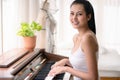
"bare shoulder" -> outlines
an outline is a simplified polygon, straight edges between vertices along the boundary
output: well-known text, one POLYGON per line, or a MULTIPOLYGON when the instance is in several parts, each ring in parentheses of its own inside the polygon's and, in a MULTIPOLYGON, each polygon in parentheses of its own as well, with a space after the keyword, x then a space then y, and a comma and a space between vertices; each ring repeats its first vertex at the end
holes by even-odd
POLYGON ((95 35, 96 34, 91 33, 88 33, 84 34, 84 35, 82 39, 82 46, 87 48, 98 49, 98 44, 97 39, 95 35))
POLYGON ((87 42, 92 41, 96 41, 96 36, 94 34, 90 33, 86 33, 86 35, 85 33, 82 39, 83 41, 87 42))

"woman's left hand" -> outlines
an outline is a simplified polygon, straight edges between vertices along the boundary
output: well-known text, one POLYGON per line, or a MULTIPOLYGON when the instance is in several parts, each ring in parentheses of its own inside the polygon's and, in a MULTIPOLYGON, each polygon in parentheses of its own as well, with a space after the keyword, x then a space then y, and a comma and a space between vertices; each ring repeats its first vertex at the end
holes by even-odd
POLYGON ((65 66, 58 66, 53 68, 52 68, 48 74, 48 76, 56 76, 58 74, 64 73, 65 71, 65 66))

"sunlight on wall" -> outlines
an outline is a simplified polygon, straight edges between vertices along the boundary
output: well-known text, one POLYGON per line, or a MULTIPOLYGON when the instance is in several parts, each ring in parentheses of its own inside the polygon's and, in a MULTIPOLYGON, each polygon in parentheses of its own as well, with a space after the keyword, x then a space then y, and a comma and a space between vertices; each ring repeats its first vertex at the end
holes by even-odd
POLYGON ((105 47, 114 49, 118 51, 120 55, 120 50, 119 52, 120 48, 120 37, 118 37, 118 34, 120 34, 120 30, 119 32, 120 28, 120 21, 119 23, 120 19, 120 6, 118 4, 120 3, 117 3, 117 0, 113 2, 116 2, 114 3, 109 3, 109 0, 108 3, 107 2, 103 9, 103 25, 102 34, 104 35, 100 36, 102 38, 101 45, 105 47))
POLYGON ((6 0, 8 1, 3 1, 3 27, 4 25, 3 30, 3 45, 4 43, 3 47, 3 51, 6 51, 10 49, 15 48, 17 43, 16 34, 17 27, 18 25, 17 26, 18 22, 17 23, 18 19, 17 15, 18 9, 17 5, 18 5, 16 1, 14 0, 6 0))
POLYGON ((1 25, 2 27, 1 19, 2 19, 1 15, 3 14, 1 14, 2 8, 1 10, 2 6, 2 3, 1 5, 2 1, 0 0, 0 55, 2 54, 2 33, 1 35, 2 30, 1 29, 2 29, 1 25))

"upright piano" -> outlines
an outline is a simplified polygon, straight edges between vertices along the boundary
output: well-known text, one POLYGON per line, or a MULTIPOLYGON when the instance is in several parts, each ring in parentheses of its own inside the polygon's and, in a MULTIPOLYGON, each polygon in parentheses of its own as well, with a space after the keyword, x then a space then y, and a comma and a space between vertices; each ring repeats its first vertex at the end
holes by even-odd
MULTIPOLYGON (((0 80, 44 80, 48 73, 50 69, 52 64, 53 64, 57 61, 67 57, 51 53, 46 52, 45 49, 40 49, 38 48, 33 50, 35 51, 29 52, 29 51, 25 49, 20 48, 18 49, 14 49, 7 52, 1 55, 0 56, 0 80)), ((55 80, 70 80, 70 74, 68 73, 63 73, 58 75, 57 75, 52 79, 55 80)))

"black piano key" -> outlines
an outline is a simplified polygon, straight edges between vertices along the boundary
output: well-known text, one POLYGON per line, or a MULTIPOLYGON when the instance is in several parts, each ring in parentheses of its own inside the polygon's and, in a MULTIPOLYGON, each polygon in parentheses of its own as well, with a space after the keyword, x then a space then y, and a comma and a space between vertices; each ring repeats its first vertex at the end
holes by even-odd
POLYGON ((64 73, 57 75, 52 79, 55 80, 63 80, 64 74, 64 73))
POLYGON ((50 70, 52 65, 56 62, 54 61, 48 61, 43 68, 42 68, 34 79, 35 80, 44 80, 50 70))
MULTIPOLYGON (((48 61, 43 68, 42 68, 34 79, 35 80, 44 80, 47 75, 49 72, 51 68, 51 66, 56 62, 54 61, 48 61)), ((64 74, 63 72, 62 74, 56 75, 53 80, 63 80, 64 74)))

